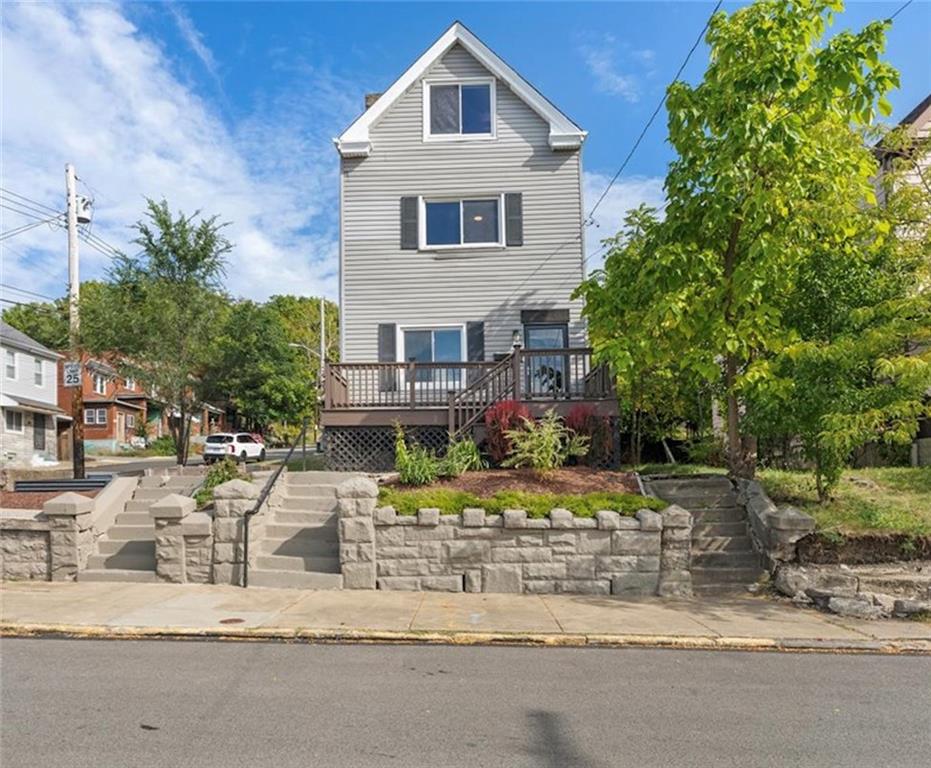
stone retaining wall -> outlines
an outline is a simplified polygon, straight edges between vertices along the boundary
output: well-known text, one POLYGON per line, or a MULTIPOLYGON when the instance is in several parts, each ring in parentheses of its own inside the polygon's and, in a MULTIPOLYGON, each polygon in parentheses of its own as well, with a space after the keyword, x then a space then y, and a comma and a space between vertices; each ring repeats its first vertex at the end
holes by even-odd
POLYGON ((0 580, 50 580, 50 559, 49 524, 46 520, 13 518, 0 520, 0 580))
POLYGON ((812 517, 791 506, 777 506, 767 495, 758 481, 739 478, 736 482, 738 502, 745 507, 748 517, 751 536, 756 550, 764 556, 768 570, 772 573, 781 563, 795 561, 797 557, 797 542, 815 530, 815 522, 812 517))
POLYGON ((564 593, 641 596, 646 595, 686 595, 691 593, 690 558, 691 514, 675 505, 659 513, 643 508, 633 517, 624 517, 613 511, 599 511, 594 518, 578 518, 565 509, 554 509, 547 518, 533 519, 523 510, 506 510, 500 515, 486 514, 483 509, 465 509, 462 514, 448 515, 437 509, 421 509, 417 516, 400 516, 390 507, 377 508, 377 484, 366 478, 353 478, 338 488, 340 519, 340 555, 345 588, 489 592, 564 593))

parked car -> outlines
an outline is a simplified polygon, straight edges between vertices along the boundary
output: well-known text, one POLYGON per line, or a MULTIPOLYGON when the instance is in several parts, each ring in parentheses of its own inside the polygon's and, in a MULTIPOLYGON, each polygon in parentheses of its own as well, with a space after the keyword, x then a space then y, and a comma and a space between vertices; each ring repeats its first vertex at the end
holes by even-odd
POLYGON ((259 461, 264 461, 266 455, 265 446, 250 433, 218 433, 207 436, 204 447, 204 462, 209 465, 228 456, 244 463, 251 459, 259 461))

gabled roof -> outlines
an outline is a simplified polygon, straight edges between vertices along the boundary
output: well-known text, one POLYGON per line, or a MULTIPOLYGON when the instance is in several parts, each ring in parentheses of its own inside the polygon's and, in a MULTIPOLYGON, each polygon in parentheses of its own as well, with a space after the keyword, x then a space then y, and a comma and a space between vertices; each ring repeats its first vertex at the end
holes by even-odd
POLYGON ((7 345, 52 359, 56 359, 62 356, 46 347, 4 321, 0 320, 0 341, 7 345))
POLYGON ((430 48, 426 51, 364 112, 334 141, 341 155, 345 157, 367 156, 371 150, 370 129, 410 87, 416 83, 432 65, 458 43, 497 78, 507 84, 511 90, 543 119, 550 123, 549 144, 552 149, 575 149, 582 145, 587 133, 557 108, 535 88, 481 41, 460 22, 456 20, 430 48))

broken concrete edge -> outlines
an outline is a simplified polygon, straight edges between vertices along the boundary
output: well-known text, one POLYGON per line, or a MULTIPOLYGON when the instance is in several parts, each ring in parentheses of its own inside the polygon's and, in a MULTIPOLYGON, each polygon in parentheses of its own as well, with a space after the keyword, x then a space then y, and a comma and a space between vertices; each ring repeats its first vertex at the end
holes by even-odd
POLYGON ((709 636, 643 635, 580 633, 472 632, 432 630, 415 631, 258 628, 202 628, 158 627, 150 628, 72 625, 0 623, 0 638, 60 638, 126 640, 187 640, 245 642, 275 641, 314 644, 407 644, 471 646, 503 645, 541 647, 644 648, 678 650, 737 651, 812 653, 860 653, 898 655, 931 655, 931 639, 843 640, 709 636))

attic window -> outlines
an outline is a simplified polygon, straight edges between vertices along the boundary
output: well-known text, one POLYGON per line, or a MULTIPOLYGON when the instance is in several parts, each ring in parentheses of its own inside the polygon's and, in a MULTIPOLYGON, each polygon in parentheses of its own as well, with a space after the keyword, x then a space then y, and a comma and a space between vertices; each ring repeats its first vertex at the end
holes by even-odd
POLYGON ((425 124, 429 129, 425 134, 425 138, 442 140, 446 139, 494 137, 494 80, 484 80, 449 84, 427 83, 425 87, 425 124))

